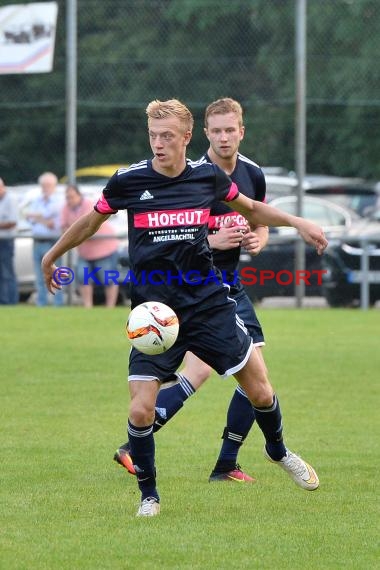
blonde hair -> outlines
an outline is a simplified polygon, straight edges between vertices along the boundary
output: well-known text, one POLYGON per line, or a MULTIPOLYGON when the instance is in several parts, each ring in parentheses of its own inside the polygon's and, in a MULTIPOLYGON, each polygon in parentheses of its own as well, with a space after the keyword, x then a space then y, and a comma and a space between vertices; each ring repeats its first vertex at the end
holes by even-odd
POLYGON ((194 123, 193 115, 187 107, 177 99, 169 99, 171 100, 164 101, 154 100, 149 103, 146 109, 146 113, 148 117, 148 124, 150 119, 162 119, 170 117, 177 117, 181 122, 185 131, 192 131, 194 123))
POLYGON ((205 116, 204 120, 205 128, 209 127, 208 126, 208 120, 209 116, 213 115, 220 114, 224 115, 232 112, 237 116, 239 123, 240 128, 243 124, 243 111, 242 107, 239 102, 231 98, 221 98, 208 105, 205 111, 205 116))

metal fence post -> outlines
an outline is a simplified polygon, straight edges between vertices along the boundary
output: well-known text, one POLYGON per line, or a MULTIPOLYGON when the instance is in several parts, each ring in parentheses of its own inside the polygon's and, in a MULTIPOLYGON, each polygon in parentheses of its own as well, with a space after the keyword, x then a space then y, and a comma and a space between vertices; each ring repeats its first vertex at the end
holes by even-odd
MULTIPOLYGON (((68 0, 67 4, 66 33, 66 55, 67 59, 66 74, 66 173, 69 184, 75 184, 76 178, 75 174, 77 159, 77 0, 68 0)), ((67 304, 72 306, 73 300, 73 286, 71 283, 67 289, 67 304)), ((72 269, 73 257, 73 253, 69 251, 67 257, 67 265, 72 269)))
MULTIPOLYGON (((295 118, 296 136, 296 145, 295 149, 296 167, 298 182, 297 197, 298 195, 297 208, 297 216, 303 216, 303 195, 304 191, 303 186, 306 167, 306 10, 307 4, 306 0, 296 0, 296 20, 295 24, 296 32, 296 43, 295 47, 296 63, 296 114, 295 118)), ((296 250, 295 265, 296 270, 305 270, 305 245, 301 240, 297 240, 295 246, 296 250)), ((305 295, 305 284, 302 280, 298 285, 295 286, 296 302, 296 307, 302 307, 303 299, 305 295)))
POLYGON ((361 272, 362 280, 360 290, 360 307, 363 311, 369 308, 369 245, 366 239, 362 238, 360 241, 360 245, 362 250, 361 263, 361 272))

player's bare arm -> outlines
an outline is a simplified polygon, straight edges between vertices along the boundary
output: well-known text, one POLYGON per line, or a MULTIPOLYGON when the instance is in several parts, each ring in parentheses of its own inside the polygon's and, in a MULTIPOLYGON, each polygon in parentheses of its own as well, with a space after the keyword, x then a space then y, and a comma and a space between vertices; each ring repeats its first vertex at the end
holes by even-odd
MULTIPOLYGON (((281 211, 276 208, 261 202, 252 200, 241 194, 233 201, 233 207, 247 219, 253 231, 259 225, 265 225, 275 227, 283 226, 294 227, 298 232, 305 242, 315 247, 318 254, 321 255, 326 248, 328 244, 323 231, 319 226, 308 220, 281 211)), ((227 204, 231 205, 232 201, 227 204)))
POLYGON ((109 218, 109 215, 100 214, 94 210, 89 213, 84 215, 71 225, 62 235, 49 251, 43 257, 41 265, 44 276, 45 283, 48 290, 53 294, 55 289, 60 289, 61 285, 54 280, 54 273, 57 268, 54 264, 55 260, 57 259, 73 248, 79 245, 88 239, 96 233, 104 221, 109 218))

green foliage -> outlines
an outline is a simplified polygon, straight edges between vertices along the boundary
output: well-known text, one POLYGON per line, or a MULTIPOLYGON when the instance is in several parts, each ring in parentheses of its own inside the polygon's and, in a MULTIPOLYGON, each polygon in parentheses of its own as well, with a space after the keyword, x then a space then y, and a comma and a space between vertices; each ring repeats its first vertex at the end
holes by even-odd
POLYGON ((257 477, 256 485, 210 484, 206 480, 217 456, 227 407, 234 385, 233 379, 222 381, 215 375, 156 438, 157 464, 163 514, 151 520, 135 519, 139 496, 135 480, 111 461, 114 450, 124 440, 128 403, 126 376, 128 346, 123 327, 128 313, 124 309, 42 308, 20 306, 1 309, 2 367, 1 509, 0 566, 9 570, 85 570, 127 568, 186 570, 272 569, 291 570, 307 567, 311 570, 347 568, 368 569, 378 566, 377 463, 379 448, 379 417, 376 406, 379 394, 378 310, 258 310, 266 335, 265 358, 283 410, 286 441, 291 449, 300 453, 316 467, 321 481, 320 489, 311 493, 299 489, 281 470, 265 461, 262 455, 263 439, 256 425, 239 453, 242 466, 257 477))
MULTIPOLYGON (((263 165, 280 165, 294 170, 295 89, 295 0, 126 0, 80 0, 78 6, 78 166, 109 162, 133 162, 150 154, 147 145, 143 111, 150 100, 177 97, 189 105, 198 118, 190 152, 195 158, 205 151, 205 139, 201 130, 203 110, 210 101, 221 96, 233 96, 243 104, 246 114, 247 134, 244 151, 263 165)), ((380 14, 376 0, 308 0, 307 8, 307 171, 380 178, 379 141, 373 134, 380 120, 379 108, 380 68, 378 63, 380 48, 380 14)), ((64 175, 65 161, 66 2, 60 0, 54 72, 50 74, 2 76, 0 95, 0 141, 0 164, 3 177, 10 183, 34 179, 46 168, 64 175), (21 144, 17 125, 21 119, 23 126, 21 144)))

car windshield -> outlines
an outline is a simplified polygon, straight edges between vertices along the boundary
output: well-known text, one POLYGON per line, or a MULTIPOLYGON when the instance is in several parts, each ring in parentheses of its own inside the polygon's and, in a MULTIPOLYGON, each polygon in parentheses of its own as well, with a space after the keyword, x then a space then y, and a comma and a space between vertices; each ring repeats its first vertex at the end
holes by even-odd
POLYGON ((345 216, 341 213, 332 208, 330 208, 320 204, 310 203, 306 202, 304 210, 304 217, 312 220, 322 226, 346 226, 346 220, 345 216))
MULTIPOLYGON (((377 206, 380 198, 379 186, 372 182, 367 181, 363 179, 354 179, 324 176, 320 175, 306 175, 304 182, 304 196, 309 195, 324 199, 355 212, 363 217, 369 216, 377 206)), ((296 177, 290 176, 281 176, 269 174, 266 178, 267 186, 267 200, 268 202, 279 197, 286 196, 297 195, 298 186, 296 177)))
POLYGON ((359 190, 356 192, 345 193, 333 192, 329 192, 318 190, 309 191, 310 194, 327 199, 343 207, 353 210, 362 216, 368 215, 376 206, 377 200, 378 198, 376 192, 364 192, 359 190))
MULTIPOLYGON (((313 221, 330 232, 340 232, 349 227, 356 217, 355 213, 340 207, 334 204, 329 201, 313 197, 305 196, 303 200, 303 216, 313 221)), ((297 200, 295 196, 289 196, 275 199, 270 204, 292 215, 297 215, 297 200)), ((285 228, 285 234, 289 232, 290 228, 285 228)), ((279 233, 284 233, 283 227, 279 233)))

